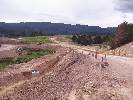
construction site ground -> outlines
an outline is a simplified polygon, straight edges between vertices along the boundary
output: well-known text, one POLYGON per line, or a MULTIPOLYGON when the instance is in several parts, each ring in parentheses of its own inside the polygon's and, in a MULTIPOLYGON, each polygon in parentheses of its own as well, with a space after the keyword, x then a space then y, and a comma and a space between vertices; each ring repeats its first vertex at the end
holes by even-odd
MULTIPOLYGON (((96 52, 92 50, 94 48, 82 47, 67 43, 63 43, 56 40, 56 38, 50 38, 54 43, 47 44, 43 44, 38 46, 35 44, 28 45, 29 47, 36 48, 55 48, 57 53, 45 56, 37 59, 33 59, 33 60, 27 63, 18 64, 12 65, 0 71, 0 100, 132 100, 133 96, 133 58, 124 57, 111 55, 106 55, 106 59, 104 54, 98 54, 96 58, 95 53, 96 52), (34 73, 35 71, 40 73, 34 73)), ((10 51, 15 50, 16 46, 21 46, 19 45, 12 45, 10 49, 8 45, 8 48, 4 44, 1 48, 0 52, 6 51, 10 51)), ((26 44, 22 46, 27 46, 26 44)))

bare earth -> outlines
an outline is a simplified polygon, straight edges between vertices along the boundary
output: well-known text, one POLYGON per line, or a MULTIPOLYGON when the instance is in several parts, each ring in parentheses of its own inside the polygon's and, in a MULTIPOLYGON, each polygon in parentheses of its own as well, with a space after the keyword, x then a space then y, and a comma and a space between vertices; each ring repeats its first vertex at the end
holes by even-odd
POLYGON ((57 43, 52 45, 54 46, 58 46, 57 53, 53 55, 45 57, 40 58, 24 64, 15 65, 8 68, 0 72, 0 82, 1 86, 0 91, 0 99, 3 100, 132 100, 133 96, 133 77, 132 79, 133 73, 133 58, 129 58, 110 55, 107 55, 107 61, 109 65, 107 66, 103 66, 104 63, 101 61, 101 57, 105 55, 103 55, 99 54, 97 59, 96 60, 94 56, 93 58, 94 51, 86 47, 81 47, 65 43, 60 43, 53 38, 52 39, 52 40, 57 43), (34 77, 32 76, 28 78, 25 78, 22 74, 23 71, 27 71, 28 68, 32 69, 30 70, 36 69, 42 72, 38 75, 34 77), (10 83, 10 79, 14 80, 14 77, 15 77, 17 81, 11 82, 10 83), (18 78, 13 75, 17 73, 18 74, 18 78), (23 78, 19 80, 19 75, 23 78), (22 68, 27 68, 26 70, 22 70, 22 68), (7 81, 7 84, 3 83, 7 81), (11 77, 12 75, 12 78, 8 78, 11 77), (35 66, 30 66, 33 65, 35 66), (28 67, 23 67, 26 66, 28 67))
POLYGON ((17 55, 16 53, 16 49, 18 46, 17 45, 7 44, 2 44, 0 48, 0 59, 3 58, 9 58, 13 57, 17 55))
POLYGON ((3 44, 0 48, 0 51, 10 50, 16 47, 17 46, 11 45, 7 44, 9 45, 6 44, 4 46, 3 44))

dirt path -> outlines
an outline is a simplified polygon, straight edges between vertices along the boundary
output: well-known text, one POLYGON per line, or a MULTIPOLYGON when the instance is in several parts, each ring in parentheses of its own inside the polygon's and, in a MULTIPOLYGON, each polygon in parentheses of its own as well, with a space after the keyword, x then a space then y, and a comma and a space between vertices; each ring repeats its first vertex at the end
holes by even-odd
MULTIPOLYGON (((127 81, 128 85, 127 84, 126 88, 122 88, 120 92, 124 94, 122 95, 125 95, 129 98, 126 100, 132 100, 133 96, 133 58, 123 57, 121 56, 107 55, 106 58, 104 58, 109 64, 109 66, 112 71, 114 76, 116 77, 124 80, 127 81)), ((96 51, 92 48, 91 50, 91 48, 89 49, 86 47, 81 47, 69 44, 70 43, 62 43, 57 41, 55 37, 53 40, 60 45, 64 47, 69 47, 74 49, 80 53, 86 54, 87 56, 90 52, 91 53, 93 54, 93 50, 94 52, 96 51)), ((101 58, 105 56, 103 54, 99 54, 97 59, 102 62, 101 58)))
POLYGON ((14 45, 2 44, 2 46, 0 48, 0 59, 5 58, 12 58, 16 56, 17 55, 16 50, 16 49, 18 45, 14 45))
MULTIPOLYGON (((107 55, 107 60, 111 66, 112 69, 118 76, 132 79, 133 81, 133 58, 130 58, 121 56, 107 55)), ((55 39, 57 38, 52 38, 53 41, 64 47, 69 47, 73 49, 74 49, 80 53, 88 54, 90 53, 94 53, 95 55, 95 50, 92 48, 85 47, 81 47, 67 43, 63 42, 59 42, 55 39)), ((104 57, 104 55, 100 54, 98 56, 99 58, 97 59, 101 60, 101 57, 104 57)))
POLYGON ((119 76, 125 78, 129 78, 133 80, 133 58, 122 57, 118 56, 109 55, 108 57, 107 55, 107 59, 110 64, 111 64, 112 68, 113 71, 119 76))
POLYGON ((15 48, 17 46, 15 45, 2 44, 0 48, 0 51, 10 50, 15 48))

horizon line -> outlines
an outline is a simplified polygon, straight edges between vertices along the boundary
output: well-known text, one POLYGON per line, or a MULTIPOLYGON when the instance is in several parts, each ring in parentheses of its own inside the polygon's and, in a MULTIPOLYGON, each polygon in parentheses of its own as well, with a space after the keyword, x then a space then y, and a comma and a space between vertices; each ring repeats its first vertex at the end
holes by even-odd
MULTIPOLYGON (((66 25, 77 26, 75 25, 79 26, 77 25, 86 26, 91 26, 86 24, 70 24, 66 23, 52 22, 48 22, 34 21, 26 21, 20 22, 22 21, 18 22, 5 22, 1 21, 3 22, 0 21, 0 23, 12 24, 15 23, 13 24, 26 23, 43 23, 56 24, 62 24, 66 25)), ((93 26, 91 27, 95 27, 106 28, 114 28, 114 26, 109 27, 111 26, 103 27, 96 25, 91 25, 93 26)), ((116 25, 115 27, 117 27, 116 25)))

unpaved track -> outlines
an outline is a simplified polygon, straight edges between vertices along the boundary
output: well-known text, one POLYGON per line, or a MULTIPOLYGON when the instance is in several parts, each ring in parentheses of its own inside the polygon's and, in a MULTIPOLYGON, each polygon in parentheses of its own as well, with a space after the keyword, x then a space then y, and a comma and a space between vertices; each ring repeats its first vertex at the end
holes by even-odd
POLYGON ((0 48, 0 59, 7 58, 12 58, 16 56, 17 55, 16 50, 16 49, 18 46, 19 45, 6 44, 2 44, 2 46, 0 48))
MULTIPOLYGON (((106 59, 109 64, 109 66, 111 70, 113 75, 115 75, 115 77, 119 78, 127 82, 128 83, 126 87, 127 88, 122 88, 121 91, 123 94, 124 96, 125 94, 128 98, 125 99, 128 100, 132 100, 133 98, 133 58, 130 58, 121 56, 107 55, 106 59)), ((95 54, 93 48, 91 49, 92 48, 88 49, 87 47, 81 47, 69 44, 70 43, 64 43, 66 42, 62 43, 57 41, 56 38, 51 39, 60 45, 64 47, 68 47, 72 48, 81 53, 89 55, 88 54, 90 53, 95 54)), ((101 62, 102 62, 102 57, 104 57, 104 54, 99 54, 97 60, 101 62)))
POLYGON ((3 44, 2 44, 0 48, 0 51, 10 50, 15 48, 17 46, 15 45, 3 44))
POLYGON ((133 81, 133 58, 129 58, 125 57, 115 56, 110 55, 108 56, 107 57, 108 61, 111 65, 112 66, 112 70, 116 73, 117 73, 118 76, 125 78, 130 78, 131 80, 131 77, 133 81))
MULTIPOLYGON (((107 55, 107 60, 111 66, 111 67, 114 72, 115 73, 120 77, 122 77, 129 78, 133 80, 133 58, 130 58, 121 56, 107 55)), ((52 38, 53 41, 64 47, 69 47, 76 50, 77 51, 81 53, 87 54, 92 53, 96 54, 95 53, 95 51, 93 49, 85 47, 81 47, 67 43, 63 42, 65 43, 59 42, 55 39, 57 38, 52 38)), ((104 54, 99 54, 98 56, 98 60, 101 61, 101 57, 104 57, 104 54)))

